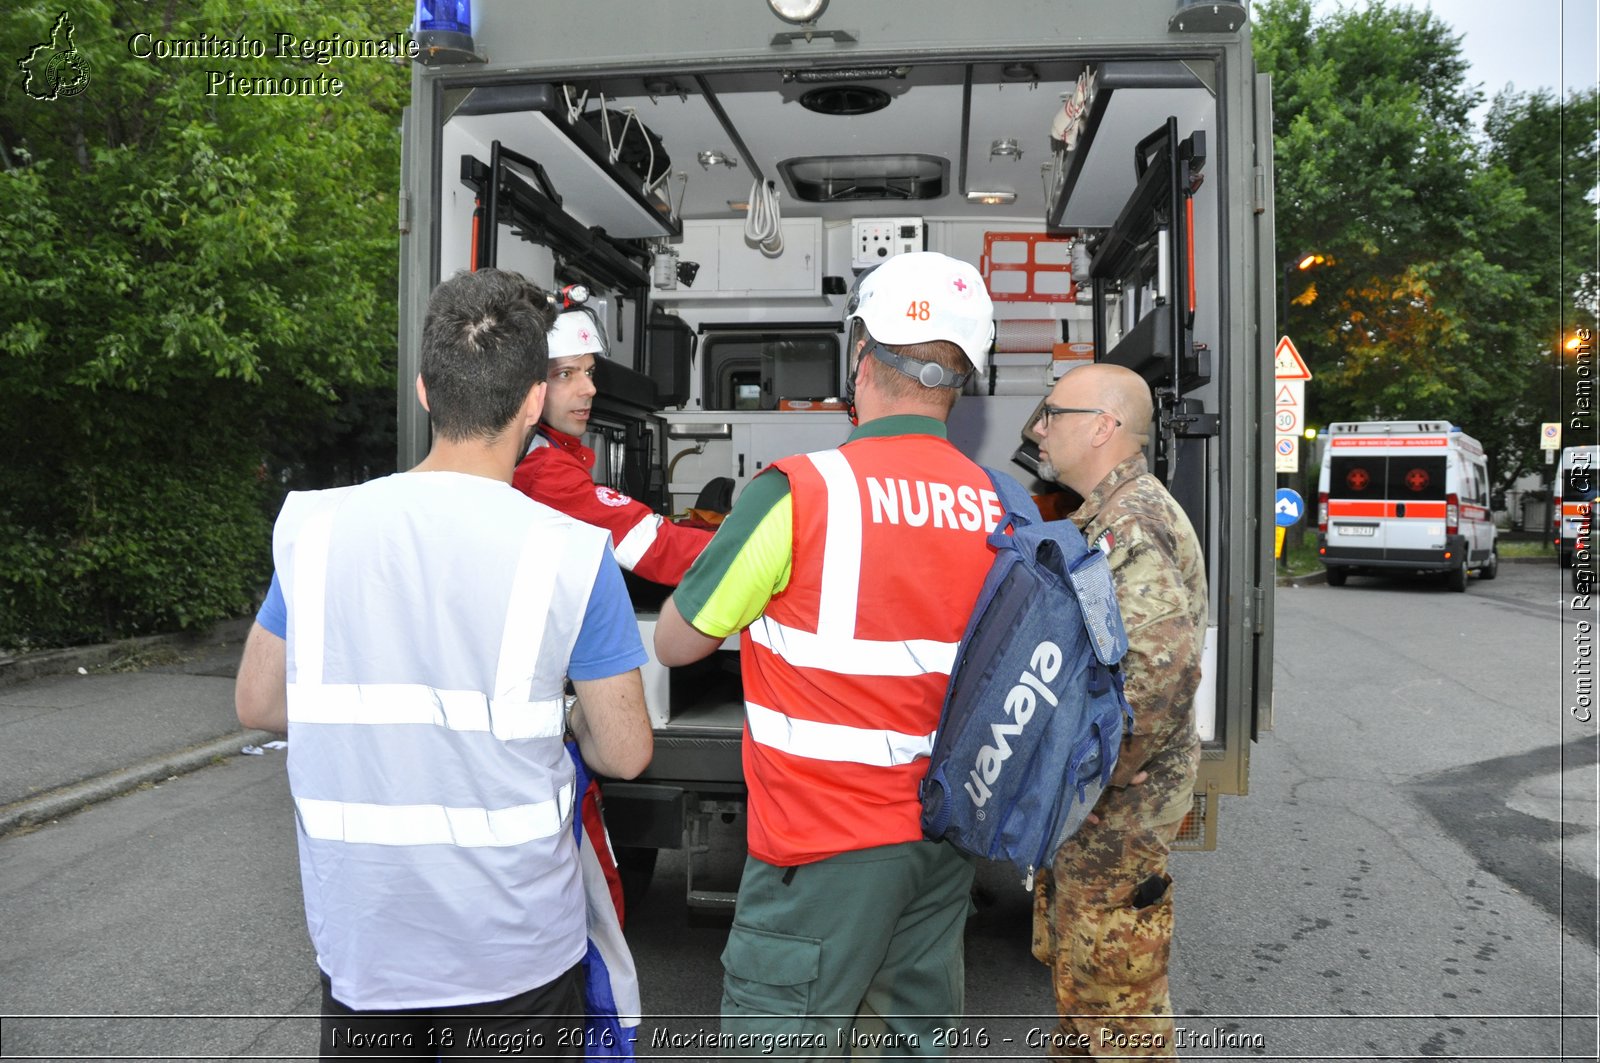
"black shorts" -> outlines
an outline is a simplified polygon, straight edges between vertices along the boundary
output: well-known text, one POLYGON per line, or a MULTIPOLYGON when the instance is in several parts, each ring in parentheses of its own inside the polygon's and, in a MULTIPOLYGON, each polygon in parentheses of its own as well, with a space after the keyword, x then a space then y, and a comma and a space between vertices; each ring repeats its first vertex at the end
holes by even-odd
POLYGON ((548 983, 507 999, 468 1005, 400 1011, 356 1011, 334 999, 329 978, 322 974, 322 1011, 319 1058, 375 1057, 401 1060, 434 1061, 437 1057, 503 1059, 512 1056, 582 1059, 584 1042, 583 968, 580 963, 548 983))

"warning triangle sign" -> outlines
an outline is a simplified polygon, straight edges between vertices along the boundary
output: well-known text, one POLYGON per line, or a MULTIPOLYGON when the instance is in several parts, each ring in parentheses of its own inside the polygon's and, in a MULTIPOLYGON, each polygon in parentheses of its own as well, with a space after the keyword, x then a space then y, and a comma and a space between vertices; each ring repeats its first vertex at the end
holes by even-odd
POLYGON ((1294 391, 1289 384, 1283 384, 1280 388, 1276 396, 1275 401, 1275 406, 1294 406, 1299 404, 1294 391))
POLYGON ((1275 378, 1279 380, 1311 380, 1311 373, 1292 341, 1286 335, 1279 340, 1275 350, 1274 360, 1275 378))

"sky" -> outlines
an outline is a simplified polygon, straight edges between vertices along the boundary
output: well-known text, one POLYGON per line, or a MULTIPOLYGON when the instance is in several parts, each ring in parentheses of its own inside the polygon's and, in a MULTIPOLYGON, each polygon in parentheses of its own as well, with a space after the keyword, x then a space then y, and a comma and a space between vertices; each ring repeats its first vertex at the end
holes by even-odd
MULTIPOLYGON (((1486 101, 1474 114, 1475 124, 1480 125, 1489 100, 1510 82, 1520 93, 1542 88, 1591 88, 1597 84, 1597 51, 1600 47, 1595 0, 1410 0, 1409 6, 1427 6, 1463 37, 1462 53, 1471 65, 1470 81, 1480 85, 1486 101)), ((1325 16, 1343 6, 1365 7, 1365 0, 1314 0, 1313 7, 1318 16, 1325 16)), ((1408 0, 1386 0, 1392 6, 1404 6, 1408 0)))

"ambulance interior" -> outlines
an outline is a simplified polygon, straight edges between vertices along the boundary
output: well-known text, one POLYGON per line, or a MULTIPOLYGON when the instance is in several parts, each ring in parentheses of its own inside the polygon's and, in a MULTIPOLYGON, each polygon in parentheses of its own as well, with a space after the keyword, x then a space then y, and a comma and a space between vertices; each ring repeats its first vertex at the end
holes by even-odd
MULTIPOLYGON (((683 514, 727 477, 736 493, 772 459, 838 444, 848 432, 841 313, 858 272, 902 250, 937 250, 979 265, 995 299, 996 344, 989 372, 973 379, 951 418, 951 438, 977 461, 1009 471, 1037 492, 1025 426, 1058 375, 1096 356, 1134 368, 1152 382, 1161 403, 1152 463, 1190 514, 1215 569, 1219 516, 1219 378, 1240 353, 1221 350, 1220 162, 1208 158, 1219 114, 1211 61, 1135 61, 1085 52, 1072 58, 1019 56, 1004 62, 871 60, 840 68, 666 69, 561 81, 491 77, 475 87, 445 89, 440 159, 439 277, 474 264, 520 270, 543 285, 582 284, 607 327, 611 356, 601 371, 590 440, 598 456, 597 478, 673 513, 683 514)), ((1200 708, 1202 737, 1215 737, 1215 705, 1200 708)))

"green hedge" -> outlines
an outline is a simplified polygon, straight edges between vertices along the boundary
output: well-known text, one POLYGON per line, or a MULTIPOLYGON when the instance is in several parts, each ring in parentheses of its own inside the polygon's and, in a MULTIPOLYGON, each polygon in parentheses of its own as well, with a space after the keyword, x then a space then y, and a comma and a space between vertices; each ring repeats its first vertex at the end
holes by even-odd
POLYGON ((255 469, 235 459, 211 464, 157 465, 136 462, 134 469, 69 471, 59 485, 55 505, 35 507, 34 520, 12 503, 0 510, 0 645, 21 649, 200 627, 218 620, 248 614, 270 572, 270 524, 264 512, 270 490, 255 469), (38 508, 50 509, 57 519, 45 528, 36 519, 38 508))

